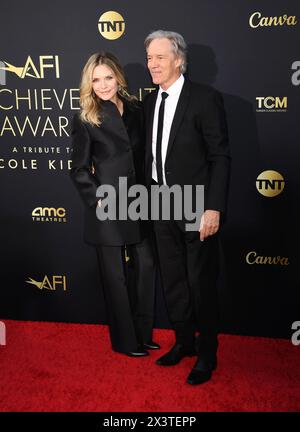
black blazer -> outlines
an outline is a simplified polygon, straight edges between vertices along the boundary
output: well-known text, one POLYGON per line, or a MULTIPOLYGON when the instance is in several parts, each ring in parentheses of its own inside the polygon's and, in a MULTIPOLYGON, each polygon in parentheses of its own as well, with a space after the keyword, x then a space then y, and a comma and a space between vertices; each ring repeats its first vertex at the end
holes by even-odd
MULTIPOLYGON (((176 184, 182 185, 205 185, 205 196, 204 209, 218 210, 225 214, 227 197, 230 163, 226 118, 221 94, 212 87, 194 83, 186 79, 179 98, 170 133, 165 164, 165 171, 166 181, 169 186, 176 184)), ((146 126, 146 183, 150 186, 152 175, 152 134, 154 111, 158 90, 146 96, 144 103, 146 126)))
POLYGON ((98 200, 96 193, 97 187, 102 184, 114 185, 118 193, 119 176, 127 177, 128 187, 137 183, 143 183, 144 151, 144 144, 143 111, 140 103, 130 102, 123 100, 124 106, 124 112, 122 117, 115 104, 109 101, 102 102, 103 109, 101 126, 97 127, 81 121, 79 114, 75 114, 72 125, 72 167, 70 173, 72 179, 85 205, 85 215, 84 238, 86 242, 95 245, 120 246, 126 244, 134 244, 142 240, 141 224, 137 221, 128 220, 124 221, 99 221, 96 215, 96 211, 98 200), (92 170, 92 164, 94 168, 94 174, 92 170))

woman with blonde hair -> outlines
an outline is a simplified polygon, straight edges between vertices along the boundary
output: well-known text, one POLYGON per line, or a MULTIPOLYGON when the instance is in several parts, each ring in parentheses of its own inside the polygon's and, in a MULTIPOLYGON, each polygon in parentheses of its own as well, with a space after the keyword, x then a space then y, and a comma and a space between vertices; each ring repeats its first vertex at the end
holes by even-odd
POLYGON ((141 103, 129 94, 123 70, 117 58, 110 53, 102 52, 91 56, 84 67, 80 87, 80 113, 74 115, 72 127, 72 160, 71 177, 85 205, 85 222, 84 237, 86 242, 96 247, 97 254, 103 285, 112 349, 130 356, 141 357, 149 354, 147 350, 161 348, 152 339, 154 300, 154 264, 148 226, 138 220, 99 220, 96 214, 97 206, 101 206, 101 200, 95 195, 99 185, 111 185, 117 188, 120 177, 126 177, 128 188, 136 184, 144 184, 143 161, 144 161, 143 114, 141 103), (125 249, 129 251, 130 261, 134 269, 134 284, 128 284, 125 257, 125 249))

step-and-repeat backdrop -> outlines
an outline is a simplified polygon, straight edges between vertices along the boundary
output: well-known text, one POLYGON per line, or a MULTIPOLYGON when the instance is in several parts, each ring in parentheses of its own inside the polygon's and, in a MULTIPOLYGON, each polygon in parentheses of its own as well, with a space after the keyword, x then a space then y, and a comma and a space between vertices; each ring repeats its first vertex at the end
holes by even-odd
MULTIPOLYGON (((227 223, 223 230, 222 273, 219 281, 221 320, 221 331, 240 334, 290 337, 293 322, 300 319, 299 249, 300 129, 299 113, 300 91, 300 6, 297 1, 209 0, 95 1, 58 1, 44 2, 29 0, 25 2, 7 2, 1 6, 0 25, 1 44, 0 55, 0 199, 1 265, 0 318, 88 323, 106 323, 105 309, 94 249, 83 243, 83 207, 69 176, 71 152, 70 125, 73 114, 78 110, 80 72, 90 54, 104 49, 114 53, 124 66, 132 92, 141 99, 153 88, 146 67, 143 40, 150 31, 158 29, 175 30, 184 35, 189 47, 189 76, 192 80, 213 85, 223 93, 227 112, 232 158, 232 171, 227 223)), ((157 327, 167 327, 168 323, 159 279, 157 285, 157 327)))

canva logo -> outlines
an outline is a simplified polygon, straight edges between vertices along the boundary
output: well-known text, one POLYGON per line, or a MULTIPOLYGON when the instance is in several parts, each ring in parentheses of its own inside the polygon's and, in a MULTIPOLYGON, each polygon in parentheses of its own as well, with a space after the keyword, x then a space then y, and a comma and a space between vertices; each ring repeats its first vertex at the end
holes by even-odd
POLYGON ((285 266, 289 265, 289 261, 288 257, 276 256, 266 256, 260 255, 255 251, 250 251, 246 256, 246 260, 247 264, 254 265, 254 264, 265 265, 280 265, 285 266))
POLYGON ((0 321, 0 345, 6 345, 6 327, 4 322, 0 321))
POLYGON ((283 176, 278 172, 271 170, 267 170, 258 175, 256 182, 256 187, 259 193, 266 197, 274 197, 278 195, 283 191, 285 184, 283 176))
POLYGON ((261 12, 257 11, 252 14, 249 19, 249 25, 253 28, 275 26, 292 26, 296 25, 298 21, 296 16, 289 16, 285 14, 281 16, 268 17, 262 16, 261 12))
POLYGON ((292 325, 292 330, 296 330, 292 335, 291 340, 292 344, 296 346, 300 345, 300 321, 295 321, 292 325))
POLYGON ((24 66, 15 66, 5 61, 0 64, 0 70, 13 73, 23 80, 26 77, 34 78, 39 79, 44 79, 46 71, 50 69, 50 70, 54 72, 56 78, 60 78, 59 59, 58 55, 42 55, 38 57, 38 61, 34 62, 30 55, 25 62, 24 66))
POLYGON ((125 30, 125 22, 123 17, 118 12, 112 11, 107 11, 100 16, 98 24, 98 29, 101 35, 105 38, 110 40, 114 40, 120 38, 123 34, 125 30))

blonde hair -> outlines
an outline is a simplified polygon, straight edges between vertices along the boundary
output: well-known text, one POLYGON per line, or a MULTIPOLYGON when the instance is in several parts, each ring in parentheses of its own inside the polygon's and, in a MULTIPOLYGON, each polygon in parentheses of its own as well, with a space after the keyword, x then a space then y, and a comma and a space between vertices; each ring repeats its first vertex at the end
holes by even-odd
POLYGON ((83 69, 81 78, 80 89, 80 103, 81 111, 80 116, 82 120, 98 127, 101 123, 101 99, 98 98, 93 89, 92 82, 92 78, 95 67, 103 64, 109 67, 115 74, 118 85, 118 95, 129 101, 133 101, 137 98, 128 93, 128 86, 123 69, 118 60, 114 55, 108 52, 94 53, 88 60, 83 69))

